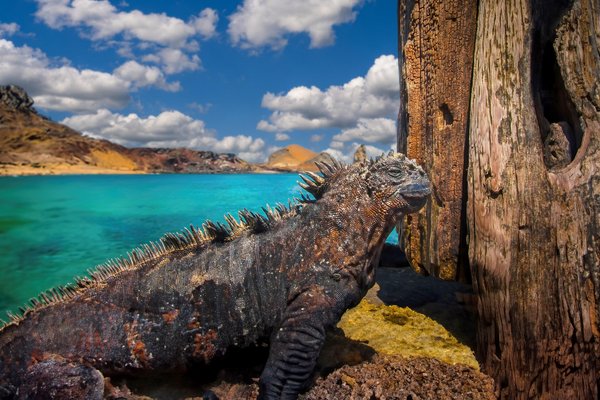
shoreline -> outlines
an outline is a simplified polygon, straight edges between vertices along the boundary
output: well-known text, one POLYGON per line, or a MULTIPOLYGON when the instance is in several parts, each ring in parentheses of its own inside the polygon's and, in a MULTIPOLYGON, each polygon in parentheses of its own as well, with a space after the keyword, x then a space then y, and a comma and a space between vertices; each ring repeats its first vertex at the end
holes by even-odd
POLYGON ((193 172, 175 172, 169 171, 153 172, 138 170, 123 170, 89 166, 53 166, 51 167, 13 166, 4 165, 0 167, 0 177, 41 176, 58 176, 81 175, 209 175, 232 174, 271 174, 300 173, 300 171, 261 170, 239 171, 216 171, 212 170, 193 172))
POLYGON ((133 175, 148 174, 144 171, 138 170, 122 170, 88 166, 72 166, 64 165, 48 167, 44 166, 36 167, 30 166, 12 166, 4 165, 0 167, 0 176, 35 176, 58 175, 103 175, 116 174, 114 175, 129 174, 133 175))

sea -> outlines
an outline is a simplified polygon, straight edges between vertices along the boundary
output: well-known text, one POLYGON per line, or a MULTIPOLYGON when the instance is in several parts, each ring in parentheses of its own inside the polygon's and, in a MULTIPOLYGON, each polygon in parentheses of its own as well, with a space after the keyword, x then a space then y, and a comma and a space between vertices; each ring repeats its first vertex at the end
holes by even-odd
MULTIPOLYGON (((167 174, 163 175, 80 175, 0 177, 0 319, 6 320, 3 310, 15 312, 29 299, 54 286, 71 282, 75 276, 83 276, 90 269, 110 258, 122 256, 138 245, 157 240, 166 232, 176 232, 191 225, 199 226, 207 219, 224 222, 224 214, 231 213, 237 217, 237 211, 245 208, 257 212, 267 205, 286 204, 303 192, 297 184, 298 174, 167 174)), ((397 236, 393 233, 387 241, 397 242, 397 236)))

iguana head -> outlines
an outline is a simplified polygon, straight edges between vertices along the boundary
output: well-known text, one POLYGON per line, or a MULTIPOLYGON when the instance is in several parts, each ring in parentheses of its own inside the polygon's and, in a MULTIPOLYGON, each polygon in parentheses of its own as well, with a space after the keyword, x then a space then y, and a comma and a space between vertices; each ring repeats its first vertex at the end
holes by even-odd
POLYGON ((316 197, 314 214, 320 216, 319 228, 322 232, 322 243, 317 243, 317 248, 329 246, 331 252, 339 252, 337 257, 355 277, 362 287, 368 288, 373 284, 375 267, 378 263, 381 250, 387 237, 403 215, 417 211, 425 204, 431 192, 431 184, 423 169, 402 154, 392 153, 377 159, 347 166, 336 164, 318 164, 321 174, 307 173, 301 186, 316 197))
POLYGON ((359 173, 366 186, 368 195, 378 204, 382 203, 381 208, 393 215, 412 213, 420 209, 426 202, 431 192, 431 184, 423 169, 412 160, 399 153, 392 153, 364 167, 365 172, 359 173))
POLYGON ((347 166, 322 164, 318 163, 322 176, 312 173, 302 177, 305 183, 301 183, 302 187, 315 196, 317 200, 323 198, 325 202, 336 203, 338 207, 355 208, 360 212, 366 213, 388 221, 392 219, 396 220, 399 215, 415 212, 425 204, 431 192, 431 183, 422 168, 402 154, 398 153, 391 153, 377 159, 347 166))

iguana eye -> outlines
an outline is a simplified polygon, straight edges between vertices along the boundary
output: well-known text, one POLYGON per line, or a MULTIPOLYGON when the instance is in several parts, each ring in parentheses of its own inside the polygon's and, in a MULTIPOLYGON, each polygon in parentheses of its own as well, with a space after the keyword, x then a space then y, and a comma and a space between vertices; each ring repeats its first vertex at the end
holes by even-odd
POLYGON ((399 178, 402 176, 403 172, 401 169, 397 168, 392 168, 388 170, 388 173, 391 177, 395 178, 399 178))

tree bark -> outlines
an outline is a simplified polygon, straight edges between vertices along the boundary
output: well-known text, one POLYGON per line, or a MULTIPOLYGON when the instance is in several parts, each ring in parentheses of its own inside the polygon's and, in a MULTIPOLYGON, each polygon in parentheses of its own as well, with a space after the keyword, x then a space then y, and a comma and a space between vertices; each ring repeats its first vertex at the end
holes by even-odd
POLYGON ((600 235, 600 61, 598 52, 600 41, 599 5, 597 0, 554 1, 524 0, 500 1, 480 0, 478 15, 469 135, 468 202, 468 249, 474 289, 478 298, 478 355, 484 371, 495 378, 499 397, 505 399, 598 399, 600 382, 599 345, 600 235))
POLYGON ((425 165, 434 183, 434 198, 420 215, 404 221, 402 239, 409 259, 415 269, 446 279, 456 279, 461 270, 461 242, 467 245, 473 286, 478 299, 477 351, 483 370, 495 378, 498 395, 504 399, 596 399, 600 394, 600 121, 600 5, 598 0, 530 0, 454 2, 399 0, 399 60, 401 75, 401 108, 399 113, 398 148, 425 165), (468 39, 476 29, 475 50, 472 56, 468 39), (460 229, 466 213, 468 230, 460 229), (468 71, 473 64, 472 88, 468 71), (468 153, 463 152, 468 131, 468 153), (468 160, 467 181, 462 181, 468 160))
POLYGON ((466 162, 465 157, 474 43, 475 43, 477 0, 399 0, 399 65, 401 73, 401 105, 398 122, 398 149, 419 162, 429 174, 433 184, 434 194, 431 201, 417 214, 407 216, 401 225, 401 244, 411 265, 416 271, 443 279, 469 281, 470 277, 466 264, 467 256, 465 242, 466 219, 465 214, 466 192, 465 188, 466 162))

